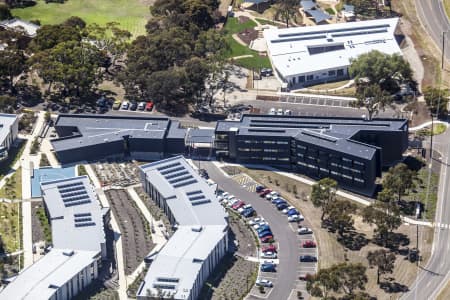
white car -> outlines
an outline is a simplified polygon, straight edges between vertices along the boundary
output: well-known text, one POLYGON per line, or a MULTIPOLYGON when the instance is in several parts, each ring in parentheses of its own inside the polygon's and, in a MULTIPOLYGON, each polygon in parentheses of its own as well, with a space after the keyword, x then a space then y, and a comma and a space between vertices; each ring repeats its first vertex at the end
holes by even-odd
POLYGON ((273 283, 270 281, 266 279, 257 279, 255 285, 258 286, 269 287, 269 288, 273 287, 273 283))
POLYGON ((220 195, 224 198, 227 198, 230 194, 227 192, 225 192, 220 195))
POLYGON ((272 108, 270 109, 268 114, 271 115, 276 115, 276 109, 274 108, 272 108))
POLYGON ((266 252, 262 252, 261 254, 261 258, 270 259, 275 259, 277 258, 277 254, 273 252, 268 251, 266 252))
POLYGON ((274 191, 266 195, 266 200, 271 200, 275 198, 279 197, 279 193, 274 191))
POLYGON ((261 217, 258 217, 254 218, 255 219, 249 221, 248 224, 252 226, 265 220, 261 217))
POLYGON ((147 102, 139 102, 137 109, 141 111, 143 111, 145 109, 146 103, 147 102))
POLYGON ((283 113, 284 113, 282 108, 279 108, 277 111, 277 115, 283 115, 283 113))
POLYGON ((240 200, 237 199, 235 198, 232 199, 227 201, 227 206, 230 207, 235 203, 240 200))
POLYGON ((253 227, 256 231, 259 227, 266 225, 268 225, 268 223, 264 221, 262 221, 253 225, 253 227))
POLYGON ((299 222, 304 220, 304 217, 301 215, 291 215, 293 216, 288 216, 288 222, 299 222))
POLYGON ((282 213, 285 214, 287 214, 289 210, 296 208, 292 206, 288 206, 290 207, 283 209, 282 213))
POLYGON ((130 103, 127 101, 123 101, 125 102, 122 102, 121 108, 125 110, 128 110, 129 108, 130 103))
POLYGON ((292 111, 288 109, 284 111, 284 115, 291 116, 292 115, 292 111))
POLYGON ((311 234, 313 233, 311 229, 307 227, 302 227, 298 229, 298 234, 303 235, 307 234, 311 234))

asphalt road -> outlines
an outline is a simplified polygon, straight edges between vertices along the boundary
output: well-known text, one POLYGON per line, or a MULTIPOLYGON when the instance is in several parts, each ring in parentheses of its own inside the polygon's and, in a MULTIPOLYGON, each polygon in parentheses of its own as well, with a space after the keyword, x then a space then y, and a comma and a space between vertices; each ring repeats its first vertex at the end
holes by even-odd
POLYGON ((417 11, 422 24, 425 28, 428 33, 439 48, 440 50, 442 47, 442 35, 444 31, 449 31, 446 35, 445 42, 445 56, 447 60, 450 60, 450 23, 447 17, 441 0, 415 0, 416 6, 416 11, 417 11))
POLYGON ((279 213, 269 202, 262 199, 256 193, 252 193, 244 189, 236 182, 230 178, 225 176, 215 165, 210 162, 201 162, 201 167, 207 170, 211 179, 218 183, 219 187, 247 203, 250 203, 255 209, 260 216, 261 214, 269 224, 276 240, 279 244, 279 263, 277 267, 277 280, 268 298, 277 300, 288 299, 292 289, 295 288, 295 282, 297 278, 297 270, 299 255, 297 234, 289 227, 285 216, 279 213))
POLYGON ((433 251, 431 257, 426 265, 422 267, 414 284, 410 287, 410 291, 401 298, 404 299, 413 300, 431 299, 435 299, 450 278, 450 259, 447 258, 450 251, 450 227, 445 225, 450 224, 450 158, 450 132, 448 129, 447 132, 437 137, 433 146, 442 156, 441 161, 434 160, 433 164, 441 164, 441 170, 438 195, 438 201, 436 213, 436 220, 437 226, 435 227, 433 251))

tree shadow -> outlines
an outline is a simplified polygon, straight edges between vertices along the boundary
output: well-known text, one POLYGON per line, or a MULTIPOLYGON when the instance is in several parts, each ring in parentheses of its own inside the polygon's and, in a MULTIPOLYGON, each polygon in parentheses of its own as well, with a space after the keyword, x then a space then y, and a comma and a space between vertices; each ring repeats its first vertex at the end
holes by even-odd
POLYGON ((396 253, 398 253, 400 247, 404 247, 409 245, 410 244, 410 240, 408 236, 402 233, 401 233, 391 232, 393 233, 388 233, 386 237, 383 239, 378 235, 373 238, 372 242, 376 244, 377 245, 385 247, 396 253))
POLYGON ((338 236, 337 241, 341 244, 346 248, 353 251, 358 251, 368 244, 370 242, 369 241, 366 237, 366 235, 355 231, 350 231, 348 232, 342 236, 338 236))
POLYGON ((379 286, 382 289, 387 293, 404 293, 408 291, 409 291, 408 285, 407 287, 406 285, 393 281, 396 279, 392 278, 388 278, 387 281, 380 282, 379 286))

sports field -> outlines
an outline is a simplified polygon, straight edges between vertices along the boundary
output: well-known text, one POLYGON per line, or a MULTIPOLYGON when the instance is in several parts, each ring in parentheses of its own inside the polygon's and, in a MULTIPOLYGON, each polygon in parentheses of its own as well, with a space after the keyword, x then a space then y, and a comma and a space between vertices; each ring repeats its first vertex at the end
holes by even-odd
POLYGON ((129 31, 135 36, 145 33, 145 24, 150 17, 149 6, 150 1, 138 0, 67 0, 64 4, 56 3, 50 3, 46 4, 44 0, 37 0, 37 5, 30 7, 13 9, 13 15, 25 20, 40 20, 42 24, 55 24, 60 23, 71 16, 76 16, 80 17, 88 23, 96 23, 102 25, 108 22, 116 21, 120 23, 120 27, 129 31))

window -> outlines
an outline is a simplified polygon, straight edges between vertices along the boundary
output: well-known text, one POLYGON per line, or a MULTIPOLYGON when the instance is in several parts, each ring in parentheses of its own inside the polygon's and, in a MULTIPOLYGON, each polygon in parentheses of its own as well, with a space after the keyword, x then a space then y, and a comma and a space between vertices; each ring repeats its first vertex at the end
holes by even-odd
POLYGON ((340 173, 335 171, 331 171, 331 174, 337 176, 341 176, 341 174, 340 173))
POLYGON ((314 75, 307 75, 306 80, 309 81, 314 80, 314 75))
POLYGON ((279 152, 278 149, 264 149, 264 152, 279 152))
POLYGON ((347 175, 343 174, 342 177, 346 178, 351 180, 352 178, 352 176, 347 175))
POLYGON ((307 164, 303 162, 297 162, 297 164, 303 166, 307 166, 307 164))
POLYGON ((329 172, 329 170, 325 168, 320 168, 320 171, 325 172, 329 172))
POLYGON ((250 148, 238 148, 239 151, 247 152, 250 151, 250 148))
POLYGON ((319 167, 311 164, 307 164, 307 168, 308 167, 312 169, 316 169, 317 171, 318 168, 319 167))
POLYGON ((276 157, 264 157, 261 159, 266 160, 276 160, 276 157))
POLYGON ((364 163, 359 161, 356 161, 355 159, 354 164, 357 165, 364 166, 364 163))
POLYGON ((280 144, 289 144, 289 142, 287 141, 278 141, 275 143, 280 144))
POLYGON ((338 69, 337 72, 337 76, 343 76, 344 74, 344 69, 338 69))
POLYGON ((351 164, 352 160, 344 157, 341 159, 345 162, 350 162, 351 164))
POLYGON ((279 161, 289 161, 289 158, 278 158, 279 161))
POLYGON ((305 76, 298 76, 298 79, 299 83, 305 82, 305 76))
POLYGON ((262 142, 265 144, 275 144, 276 142, 277 141, 266 140, 262 142))
POLYGON ((354 177, 354 180, 358 182, 364 183, 365 181, 363 179, 356 177, 354 177))

